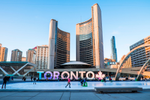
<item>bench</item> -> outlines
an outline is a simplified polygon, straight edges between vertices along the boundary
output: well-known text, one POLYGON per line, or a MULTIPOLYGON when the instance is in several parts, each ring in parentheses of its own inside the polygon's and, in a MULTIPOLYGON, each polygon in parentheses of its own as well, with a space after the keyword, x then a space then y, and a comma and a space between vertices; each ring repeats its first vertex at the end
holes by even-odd
POLYGON ((95 91, 98 92, 102 93, 105 92, 133 92, 142 91, 143 89, 139 87, 95 87, 95 91))

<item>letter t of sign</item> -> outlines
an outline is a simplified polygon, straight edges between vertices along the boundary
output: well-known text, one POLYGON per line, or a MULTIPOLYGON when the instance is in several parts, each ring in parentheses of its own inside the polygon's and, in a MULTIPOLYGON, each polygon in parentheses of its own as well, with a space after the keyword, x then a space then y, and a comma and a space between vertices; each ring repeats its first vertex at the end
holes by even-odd
POLYGON ((39 80, 41 80, 42 74, 43 73, 45 72, 43 71, 37 71, 38 74, 39 72, 39 80))
POLYGON ((83 73, 84 75, 85 71, 79 71, 80 75, 81 73, 81 77, 83 80, 83 73))

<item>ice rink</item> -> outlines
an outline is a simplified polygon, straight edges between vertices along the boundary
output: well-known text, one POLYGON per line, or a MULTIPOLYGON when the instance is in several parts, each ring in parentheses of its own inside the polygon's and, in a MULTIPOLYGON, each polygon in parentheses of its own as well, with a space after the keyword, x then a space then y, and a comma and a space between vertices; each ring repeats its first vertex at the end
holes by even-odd
MULTIPOLYGON (((71 82, 71 89, 75 90, 79 90, 94 89, 94 87, 142 87, 144 89, 150 89, 150 81, 144 82, 146 81, 135 82, 137 81, 120 82, 122 81, 118 82, 101 82, 97 81, 99 82, 86 82, 88 83, 88 87, 82 87, 80 83, 81 82, 71 82)), ((52 90, 50 89, 54 90, 57 89, 55 90, 68 89, 66 90, 70 89, 69 86, 66 88, 65 87, 67 83, 67 81, 63 82, 62 81, 60 82, 55 82, 50 81, 46 82, 36 82, 36 86, 35 84, 32 83, 34 82, 27 82, 15 83, 11 83, 7 84, 6 88, 9 89, 40 89, 47 90, 45 89, 52 90)))

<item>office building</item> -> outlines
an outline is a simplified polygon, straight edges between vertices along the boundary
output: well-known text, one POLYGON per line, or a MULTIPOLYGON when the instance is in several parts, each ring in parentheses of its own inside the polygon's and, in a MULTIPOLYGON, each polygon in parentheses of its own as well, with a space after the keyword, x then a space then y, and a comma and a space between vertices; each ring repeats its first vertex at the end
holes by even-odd
MULTIPOLYGON (((144 47, 140 48, 134 51, 131 55, 132 67, 139 67, 143 66, 143 65, 150 57, 150 47, 144 47)), ((150 36, 149 36, 145 38, 130 46, 130 50, 131 50, 141 45, 146 44, 150 44, 150 36)))
POLYGON ((94 4, 92 7, 92 18, 91 18, 88 20, 87 21, 76 24, 76 60, 79 61, 87 63, 93 65, 91 66, 95 66, 97 68, 104 68, 104 59, 103 44, 103 40, 102 25, 101 12, 100 8, 98 4, 94 4))
POLYGON ((115 36, 112 36, 111 40, 111 44, 112 54, 112 59, 114 59, 117 63, 117 52, 115 40, 115 36))
POLYGON ((36 49, 37 50, 36 55, 36 63, 37 67, 35 68, 40 69, 49 69, 47 63, 48 65, 48 46, 47 45, 43 45, 41 46, 37 46, 36 49))
POLYGON ((27 57, 26 61, 30 62, 35 64, 36 60, 36 53, 35 49, 29 49, 26 53, 26 57, 27 57))
POLYGON ((49 29, 49 50, 48 61, 48 65, 49 69, 59 68, 61 66, 59 65, 67 62, 70 62, 70 33, 63 31, 58 28, 58 21, 57 21, 53 19, 51 19, 49 29))
POLYGON ((6 61, 7 59, 8 48, 4 47, 3 48, 1 43, 0 45, 0 61, 6 61))
POLYGON ((22 51, 21 51, 18 49, 14 49, 13 51, 12 49, 11 56, 11 61, 22 61, 22 51))

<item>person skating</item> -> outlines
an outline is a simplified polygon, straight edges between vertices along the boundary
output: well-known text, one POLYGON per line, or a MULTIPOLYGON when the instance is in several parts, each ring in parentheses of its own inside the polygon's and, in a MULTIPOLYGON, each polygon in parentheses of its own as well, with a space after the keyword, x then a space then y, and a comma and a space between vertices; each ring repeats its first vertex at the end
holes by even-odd
POLYGON ((81 80, 81 86, 83 86, 83 84, 84 80, 82 78, 81 80))
POLYGON ((104 76, 103 81, 106 82, 106 78, 104 76))
POLYGON ((86 78, 84 78, 83 83, 84 84, 81 86, 86 87, 88 86, 86 78))
POLYGON ((34 79, 32 80, 34 80, 33 84, 36 84, 36 77, 34 77, 34 79))
POLYGON ((111 76, 110 78, 109 76, 109 81, 113 82, 112 81, 111 76))
POLYGON ((69 88, 71 88, 70 79, 70 78, 68 78, 68 82, 66 86, 65 87, 66 89, 69 84, 69 88))
POLYGON ((84 78, 83 86, 84 85, 85 87, 86 82, 86 78, 84 78))
POLYGON ((6 88, 6 84, 10 77, 6 76, 3 78, 2 90, 4 85, 5 90, 6 88))

